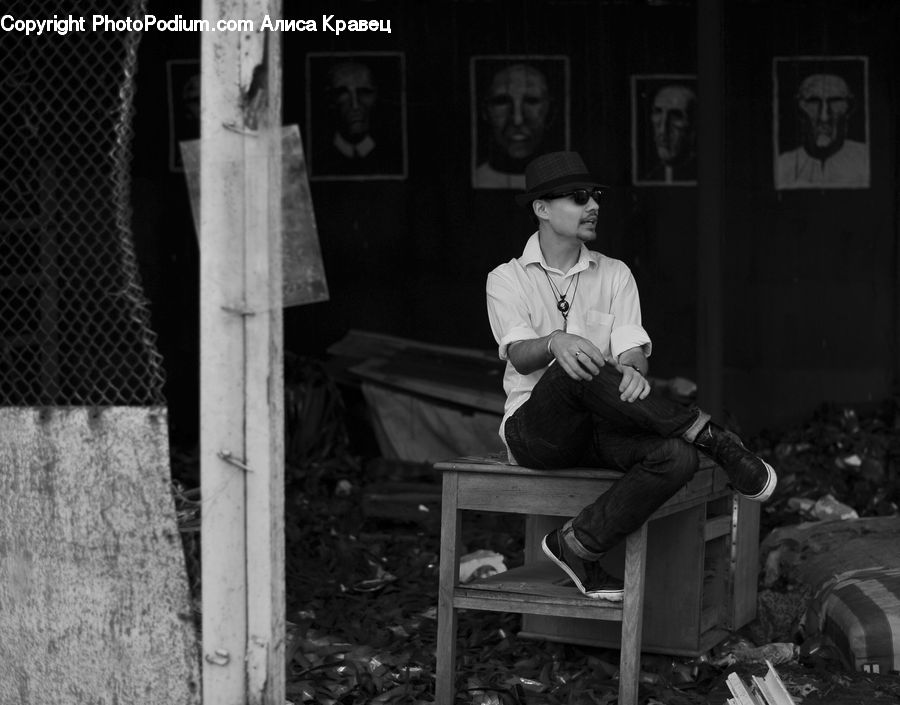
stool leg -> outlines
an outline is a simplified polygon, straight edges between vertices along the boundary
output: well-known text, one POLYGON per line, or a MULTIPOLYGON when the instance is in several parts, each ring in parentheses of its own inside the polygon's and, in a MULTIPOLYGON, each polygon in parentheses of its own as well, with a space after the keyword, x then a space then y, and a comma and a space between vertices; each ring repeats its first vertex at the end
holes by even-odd
POLYGON ((443 478, 442 507, 442 520, 440 550, 436 658, 435 702, 439 705, 452 705, 455 697, 457 627, 457 612, 453 605, 453 593, 458 581, 459 569, 460 522, 461 514, 457 507, 458 474, 453 471, 445 471, 443 478))
POLYGON ((628 536, 626 542, 625 570, 624 575, 624 598, 623 607, 619 684, 619 705, 637 705, 640 667, 643 610, 647 539, 647 523, 628 536))

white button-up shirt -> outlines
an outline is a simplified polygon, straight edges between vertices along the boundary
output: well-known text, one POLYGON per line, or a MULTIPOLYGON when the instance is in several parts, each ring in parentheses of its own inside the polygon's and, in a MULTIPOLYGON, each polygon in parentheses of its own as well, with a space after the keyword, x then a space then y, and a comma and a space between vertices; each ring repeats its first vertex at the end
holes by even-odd
POLYGON ((542 337, 565 327, 566 332, 584 337, 592 342, 607 359, 617 359, 622 352, 640 346, 648 357, 651 351, 651 339, 642 326, 638 289, 629 268, 622 262, 582 247, 578 261, 566 273, 547 265, 540 248, 538 233, 534 233, 527 242, 522 256, 499 266, 489 273, 486 286, 488 315, 493 334, 499 346, 499 358, 506 361, 503 385, 507 398, 499 433, 505 444, 505 422, 530 396, 532 390, 547 368, 543 368, 527 375, 518 374, 508 357, 508 346, 514 342, 542 337), (557 295, 546 278, 548 273, 561 294, 569 290, 566 298, 571 307, 566 322, 557 307, 557 295))

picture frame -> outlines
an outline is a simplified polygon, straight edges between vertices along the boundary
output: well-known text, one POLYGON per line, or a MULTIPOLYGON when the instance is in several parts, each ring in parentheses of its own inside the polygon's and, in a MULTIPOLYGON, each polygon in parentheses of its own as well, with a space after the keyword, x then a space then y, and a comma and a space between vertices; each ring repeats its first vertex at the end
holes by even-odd
POLYGON ((697 184, 696 132, 697 120, 697 74, 635 74, 630 77, 631 111, 631 160, 632 182, 634 186, 658 186, 662 187, 693 186, 697 184))
POLYGON ((311 52, 306 54, 306 141, 310 179, 314 181, 353 180, 404 180, 408 176, 405 52, 311 52))
POLYGON ((473 55, 469 64, 471 151, 471 186, 476 189, 524 189, 524 166, 538 154, 570 149, 570 77, 569 58, 564 55, 509 54, 505 55, 473 55))
POLYGON ((868 56, 775 56, 772 63, 773 109, 773 164, 774 186, 776 190, 813 189, 857 189, 870 187, 870 152, 868 92, 868 56))

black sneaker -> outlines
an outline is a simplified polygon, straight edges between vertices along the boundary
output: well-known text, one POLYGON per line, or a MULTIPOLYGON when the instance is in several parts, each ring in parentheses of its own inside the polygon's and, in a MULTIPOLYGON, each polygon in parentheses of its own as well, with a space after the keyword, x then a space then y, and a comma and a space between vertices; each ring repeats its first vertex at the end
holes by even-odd
POLYGON ((624 594, 624 585, 622 581, 606 573, 597 562, 584 561, 573 553, 566 545, 558 529, 547 534, 542 541, 542 550, 550 559, 566 572, 580 592, 590 598, 619 602, 623 600, 624 594))
POLYGON ((736 435, 721 428, 710 422, 704 428, 697 437, 694 443, 723 467, 733 488, 749 500, 763 502, 770 498, 777 484, 777 476, 772 466, 746 449, 736 435))

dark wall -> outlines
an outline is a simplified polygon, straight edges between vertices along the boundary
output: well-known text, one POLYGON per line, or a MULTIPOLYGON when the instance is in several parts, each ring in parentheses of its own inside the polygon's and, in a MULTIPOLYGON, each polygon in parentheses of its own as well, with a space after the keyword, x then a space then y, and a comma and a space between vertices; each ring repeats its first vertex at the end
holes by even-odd
POLYGON ((851 402, 879 401, 891 393, 897 370, 897 194, 897 91, 893 77, 900 66, 896 45, 898 22, 897 3, 773 3, 767 6, 728 3, 726 54, 726 144, 727 164, 724 243, 725 299, 726 401, 749 426, 778 425, 793 421, 822 401, 851 402), (868 55, 871 186, 866 189, 775 191, 772 185, 772 56, 868 55))
MULTIPOLYGON (((331 298, 328 302, 285 310, 285 346, 296 353, 320 354, 350 328, 362 328, 436 343, 484 348, 494 347, 484 308, 484 279, 490 268, 519 254, 533 226, 507 190, 475 190, 470 187, 469 57, 475 54, 565 54, 571 69, 571 144, 612 190, 602 207, 596 248, 629 264, 641 288, 645 323, 655 341, 654 373, 696 377, 697 236, 696 188, 631 186, 630 75, 696 72, 696 15, 692 3, 504 2, 409 2, 309 3, 284 8, 288 16, 391 19, 393 34, 292 33, 283 35, 284 122, 305 128, 304 65, 306 52, 404 51, 406 64, 409 164, 407 180, 313 182, 312 192, 331 298)), ((890 2, 833 4, 773 2, 726 2, 726 191, 724 243, 726 406, 747 429, 795 420, 822 401, 858 401, 885 395, 895 372, 896 231, 894 97, 896 15, 890 2), (771 59, 773 55, 858 53, 870 56, 872 189, 776 192, 772 186, 771 59)), ((165 60, 199 56, 199 34, 145 36, 139 77, 135 185, 136 231, 170 382, 170 403, 184 410, 181 425, 190 430, 196 411, 197 252, 182 175, 166 171, 165 60)), ((151 0, 151 12, 197 17, 182 8, 170 11, 151 0)))
MULTIPOLYGON (((635 189, 630 186, 629 79, 630 72, 693 72, 694 14, 681 8, 630 8, 596 3, 407 3, 394 16, 394 34, 353 40, 319 35, 307 38, 285 36, 285 122, 304 122, 303 83, 289 80, 290 73, 302 71, 305 51, 405 50, 408 86, 409 178, 406 182, 315 182, 312 189, 332 296, 330 303, 289 310, 286 319, 287 345, 301 350, 341 336, 348 327, 363 327, 434 342, 488 348, 494 345, 485 314, 484 283, 488 270, 519 254, 533 228, 527 213, 515 205, 510 190, 473 189, 470 185, 470 127, 469 56, 483 54, 568 55, 571 75, 571 144, 604 182, 614 187, 602 209, 597 248, 630 264, 641 286, 648 324, 658 341, 658 369, 665 374, 693 374, 695 289, 694 278, 695 207, 692 189, 635 189)), ((373 4, 362 7, 372 15, 373 4)))

